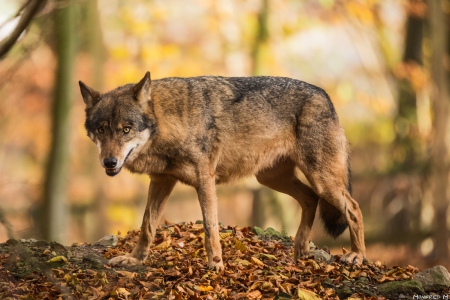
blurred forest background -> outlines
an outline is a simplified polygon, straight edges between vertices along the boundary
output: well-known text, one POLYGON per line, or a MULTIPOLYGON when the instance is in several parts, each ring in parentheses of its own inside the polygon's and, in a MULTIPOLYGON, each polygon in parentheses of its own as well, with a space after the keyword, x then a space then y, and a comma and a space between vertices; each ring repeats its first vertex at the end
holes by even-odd
MULTIPOLYGON (((145 207, 149 180, 147 176, 122 172, 114 179, 106 176, 98 160, 97 148, 86 135, 84 127, 84 105, 76 81, 82 80, 97 90, 106 91, 127 83, 138 82, 148 69, 153 79, 174 76, 218 75, 229 76, 271 75, 296 78, 323 87, 332 98, 351 144, 354 197, 361 205, 364 217, 368 258, 391 264, 413 264, 420 267, 441 263, 449 268, 449 207, 450 193, 449 142, 450 0, 444 0, 189 0, 77 0, 0 0, 0 243, 10 238, 46 238, 66 244, 77 242, 94 242, 106 234, 139 228, 145 207)), ((272 227, 293 236, 300 221, 300 208, 296 201, 262 187, 253 178, 238 183, 219 187, 219 220, 226 225, 272 227)), ((179 184, 174 190, 161 221, 182 222, 202 219, 194 189, 179 184)), ((336 240, 327 238, 318 220, 314 225, 313 240, 318 246, 329 246, 336 254, 349 245, 348 231, 336 240)))

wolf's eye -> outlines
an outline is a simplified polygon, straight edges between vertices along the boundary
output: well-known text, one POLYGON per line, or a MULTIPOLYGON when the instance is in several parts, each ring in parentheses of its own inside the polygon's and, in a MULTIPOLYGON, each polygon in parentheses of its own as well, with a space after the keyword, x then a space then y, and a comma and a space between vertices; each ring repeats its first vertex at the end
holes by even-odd
POLYGON ((100 134, 103 134, 104 133, 104 129, 102 127, 98 127, 100 128, 97 128, 97 132, 100 134))
POLYGON ((131 128, 129 127, 124 127, 123 130, 124 133, 126 134, 130 132, 131 128))

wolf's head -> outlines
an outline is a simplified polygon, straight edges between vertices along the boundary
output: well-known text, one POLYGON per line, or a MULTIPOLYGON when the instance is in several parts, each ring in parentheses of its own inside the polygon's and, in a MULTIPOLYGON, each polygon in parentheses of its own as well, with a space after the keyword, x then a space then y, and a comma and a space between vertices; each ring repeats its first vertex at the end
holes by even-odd
POLYGON ((99 148, 99 156, 101 164, 105 169, 107 175, 114 176, 118 174, 124 164, 128 160, 133 160, 143 145, 148 142, 155 131, 156 127, 155 119, 152 117, 151 92, 151 83, 150 74, 148 71, 142 80, 136 84, 129 84, 118 88, 112 91, 102 94, 89 87, 80 81, 79 83, 84 102, 86 103, 86 119, 85 126, 89 136, 99 148))

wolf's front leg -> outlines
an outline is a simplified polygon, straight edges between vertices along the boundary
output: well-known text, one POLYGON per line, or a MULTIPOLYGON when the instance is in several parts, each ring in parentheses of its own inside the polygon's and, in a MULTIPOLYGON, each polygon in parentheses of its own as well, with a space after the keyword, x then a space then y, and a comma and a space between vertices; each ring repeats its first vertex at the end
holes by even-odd
POLYGON ((215 185, 215 176, 210 174, 209 170, 204 170, 205 172, 199 171, 199 183, 197 190, 199 200, 202 212, 205 234, 205 246, 208 258, 208 266, 217 271, 224 271, 224 265, 222 259, 222 251, 220 243, 217 210, 217 199, 215 185))
POLYGON ((140 265, 147 258, 150 246, 156 233, 156 228, 166 202, 176 182, 174 178, 170 176, 151 176, 151 180, 149 189, 148 200, 142 223, 139 239, 136 246, 130 254, 113 258, 109 262, 110 265, 140 265))

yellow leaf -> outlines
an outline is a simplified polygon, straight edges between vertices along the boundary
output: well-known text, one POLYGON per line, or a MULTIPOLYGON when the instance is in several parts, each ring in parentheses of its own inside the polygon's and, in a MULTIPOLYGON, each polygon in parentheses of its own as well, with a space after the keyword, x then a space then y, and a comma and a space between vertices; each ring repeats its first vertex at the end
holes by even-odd
POLYGON ((320 300, 320 298, 317 294, 313 292, 302 288, 298 288, 298 292, 297 293, 300 300, 320 300))
POLYGON ((264 267, 262 266, 266 266, 265 265, 262 261, 257 258, 252 256, 251 258, 253 262, 259 266, 264 267))
POLYGON ((154 247, 154 249, 159 250, 165 249, 169 247, 171 244, 172 240, 170 237, 166 239, 166 240, 159 244, 154 247))
POLYGON ((66 259, 64 256, 57 256, 55 257, 54 257, 51 259, 47 261, 47 263, 51 263, 58 262, 68 263, 67 257, 66 259))
POLYGON ((273 288, 273 284, 269 281, 265 282, 263 282, 261 286, 262 289, 266 291, 271 290, 273 288))
POLYGON ((235 239, 234 240, 235 244, 235 248, 239 250, 241 253, 245 253, 247 250, 247 246, 240 241, 241 240, 235 239))
POLYGON ((244 259, 240 259, 236 260, 236 262, 238 265, 247 266, 251 264, 250 262, 244 259))
POLYGON ((311 259, 309 259, 306 263, 306 265, 311 266, 312 266, 314 270, 316 270, 320 269, 320 267, 315 260, 311 259))
POLYGON ((207 291, 211 291, 215 289, 211 286, 206 286, 200 285, 199 287, 198 285, 198 290, 201 291, 205 292, 207 291))
POLYGON ((265 257, 272 260, 277 260, 276 256, 269 254, 262 253, 261 256, 265 257))
POLYGON ((232 232, 220 232, 219 235, 221 239, 224 239, 232 235, 232 232))

